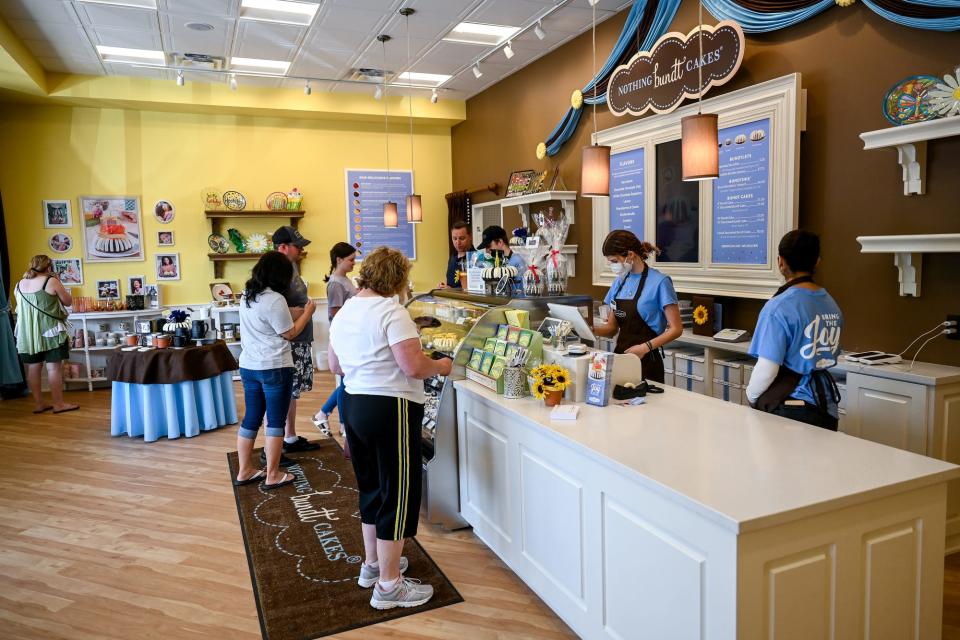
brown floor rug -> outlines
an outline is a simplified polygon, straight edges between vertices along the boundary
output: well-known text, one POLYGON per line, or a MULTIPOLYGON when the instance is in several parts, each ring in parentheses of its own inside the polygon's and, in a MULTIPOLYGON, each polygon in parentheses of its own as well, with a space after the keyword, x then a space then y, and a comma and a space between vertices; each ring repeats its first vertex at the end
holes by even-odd
MULTIPOLYGON (((415 608, 378 611, 369 605, 372 590, 360 588, 356 581, 363 556, 363 547, 358 507, 358 496, 353 469, 335 440, 326 439, 319 450, 289 455, 299 463, 287 469, 297 477, 294 484, 266 492, 257 483, 234 488, 262 632, 265 640, 303 640, 321 637, 461 602, 463 598, 416 540, 408 540, 403 552, 409 561, 408 575, 434 587, 436 593, 427 604, 415 608)), ((227 454, 231 479, 236 477, 238 464, 236 451, 227 454)), ((258 449, 253 452, 255 461, 259 456, 258 449)))

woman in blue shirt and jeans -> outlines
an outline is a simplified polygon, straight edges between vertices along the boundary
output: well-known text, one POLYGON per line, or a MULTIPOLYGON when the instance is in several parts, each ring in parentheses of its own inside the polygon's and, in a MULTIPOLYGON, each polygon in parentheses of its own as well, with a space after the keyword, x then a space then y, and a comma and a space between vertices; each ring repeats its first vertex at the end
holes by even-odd
POLYGON ((241 377, 244 389, 245 412, 237 440, 239 468, 234 484, 240 485, 264 482, 263 488, 269 490, 292 483, 295 476, 281 472, 279 467, 286 419, 293 391, 293 361, 289 342, 301 333, 314 314, 315 304, 308 300, 301 315, 293 321, 284 294, 292 281, 293 267, 289 259, 279 252, 272 251, 264 254, 253 268, 251 278, 247 281, 240 307, 241 354, 239 360, 241 377), (266 434, 266 470, 258 470, 252 459, 254 441, 265 414, 267 419, 266 434))

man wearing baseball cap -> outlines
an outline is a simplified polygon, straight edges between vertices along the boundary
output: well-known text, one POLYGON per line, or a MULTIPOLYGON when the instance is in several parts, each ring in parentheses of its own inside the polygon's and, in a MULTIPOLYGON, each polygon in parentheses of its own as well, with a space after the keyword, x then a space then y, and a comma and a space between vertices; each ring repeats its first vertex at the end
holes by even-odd
MULTIPOLYGON (((303 392, 313 390, 313 370, 312 353, 313 331, 312 323, 308 323, 302 332, 291 341, 291 351, 294 364, 293 394, 288 411, 283 448, 283 453, 294 453, 317 449, 320 445, 296 434, 297 400, 303 392)), ((286 256, 292 263, 294 274, 290 286, 285 295, 291 314, 294 319, 303 313, 305 305, 309 299, 306 285, 299 272, 298 262, 305 247, 311 242, 292 226, 283 226, 275 231, 272 238, 275 249, 286 256)), ((283 456, 281 460, 281 466, 287 466, 296 462, 283 456)))

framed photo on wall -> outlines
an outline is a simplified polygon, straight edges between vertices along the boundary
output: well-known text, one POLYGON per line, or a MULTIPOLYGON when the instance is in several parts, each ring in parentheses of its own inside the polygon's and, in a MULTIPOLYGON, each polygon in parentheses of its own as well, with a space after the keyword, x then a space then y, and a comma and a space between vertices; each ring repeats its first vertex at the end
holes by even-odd
POLYGON ((145 295, 144 291, 145 283, 145 277, 142 275, 127 276, 128 285, 127 288, 127 295, 145 295))
POLYGON ((173 231, 158 231, 157 234, 157 246, 173 246, 175 243, 175 237, 173 231))
POLYGON ((531 182, 536 174, 534 170, 521 170, 512 172, 508 180, 505 196, 506 198, 524 195, 530 187, 531 182))
POLYGON ((155 273, 158 281, 169 280, 181 280, 179 257, 179 253, 155 254, 155 273))
POLYGON ((172 222, 175 216, 175 208, 171 202, 167 200, 158 200, 154 206, 154 216, 157 221, 162 224, 168 224, 172 222))
POLYGON ((81 196, 79 200, 83 221, 84 259, 88 262, 144 261, 142 227, 141 223, 140 200, 138 196, 81 196))
POLYGON ((44 228, 69 228, 73 226, 70 204, 70 200, 43 200, 44 228))
POLYGON ((53 259, 52 263, 54 271, 64 286, 83 285, 83 274, 82 263, 80 259, 72 258, 67 259, 53 259))
POLYGON ((57 233, 49 238, 48 243, 51 250, 57 253, 65 253, 70 251, 73 247, 73 242, 70 236, 64 233, 57 233))
POLYGON ((96 280, 97 300, 115 300, 120 298, 120 281, 117 279, 111 279, 107 280, 96 280))

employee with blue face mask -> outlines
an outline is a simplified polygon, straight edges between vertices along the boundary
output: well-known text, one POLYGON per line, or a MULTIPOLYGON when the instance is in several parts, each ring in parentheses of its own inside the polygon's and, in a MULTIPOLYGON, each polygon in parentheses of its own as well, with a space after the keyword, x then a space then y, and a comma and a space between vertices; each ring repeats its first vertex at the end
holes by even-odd
POLYGON ((746 392, 751 405, 760 410, 831 430, 837 431, 839 392, 828 369, 836 365, 841 350, 840 340, 843 323, 841 310, 828 292, 813 281, 813 274, 820 258, 820 241, 816 234, 801 230, 788 232, 781 240, 778 249, 778 267, 786 282, 764 306, 760 314, 749 353, 758 359, 746 392))
POLYGON ((617 277, 603 302, 612 308, 605 324, 594 328, 594 333, 603 337, 618 336, 614 353, 629 353, 641 358, 644 378, 649 381, 663 383, 665 375, 661 348, 679 337, 683 330, 676 293, 671 278, 645 263, 648 257, 660 253, 654 245, 640 241, 631 231, 615 230, 608 235, 603 244, 602 252, 617 277))

